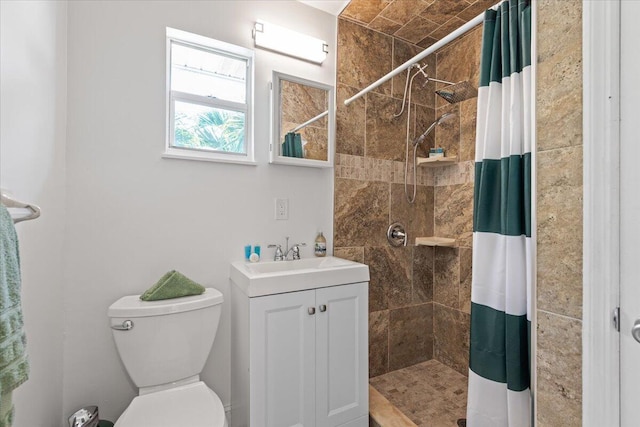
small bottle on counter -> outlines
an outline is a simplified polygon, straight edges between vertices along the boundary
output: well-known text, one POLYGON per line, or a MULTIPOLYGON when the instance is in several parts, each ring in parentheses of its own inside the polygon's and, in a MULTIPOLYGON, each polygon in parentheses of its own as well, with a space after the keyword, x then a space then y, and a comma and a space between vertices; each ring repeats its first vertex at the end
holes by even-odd
POLYGON ((314 251, 315 256, 322 257, 326 256, 326 239, 323 235, 323 234, 321 230, 315 240, 314 251))

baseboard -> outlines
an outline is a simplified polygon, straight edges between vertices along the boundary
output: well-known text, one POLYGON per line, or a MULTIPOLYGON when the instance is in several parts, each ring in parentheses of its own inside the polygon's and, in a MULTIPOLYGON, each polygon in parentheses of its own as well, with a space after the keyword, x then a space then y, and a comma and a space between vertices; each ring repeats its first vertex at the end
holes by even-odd
POLYGON ((229 427, 230 425, 231 427, 231 405, 226 405, 224 406, 225 416, 229 427))

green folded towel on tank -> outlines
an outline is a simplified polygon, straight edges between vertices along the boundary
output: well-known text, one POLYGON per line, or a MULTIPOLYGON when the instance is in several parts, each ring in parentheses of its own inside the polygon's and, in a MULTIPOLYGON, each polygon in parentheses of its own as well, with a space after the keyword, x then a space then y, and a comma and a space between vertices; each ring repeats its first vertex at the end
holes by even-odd
POLYGON ((175 298, 202 294, 205 290, 203 286, 193 281, 182 274, 174 270, 172 270, 163 275, 162 277, 157 283, 143 293, 140 297, 141 300, 146 301, 151 301, 175 298))

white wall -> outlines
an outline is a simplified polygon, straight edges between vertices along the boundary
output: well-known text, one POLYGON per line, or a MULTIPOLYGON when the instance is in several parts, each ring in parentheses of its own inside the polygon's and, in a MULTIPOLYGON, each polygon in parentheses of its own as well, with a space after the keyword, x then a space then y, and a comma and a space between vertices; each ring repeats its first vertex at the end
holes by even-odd
MULTIPOLYGON (((265 258, 274 253, 266 248, 267 243, 284 243, 284 236, 311 244, 319 227, 329 239, 332 235, 333 171, 268 164, 269 122, 269 83, 272 69, 334 85, 335 75, 336 18, 295 1, 220 1, 196 2, 103 1, 99 2, 69 2, 68 25, 67 238, 65 268, 64 414, 86 404, 99 404, 102 417, 115 420, 136 393, 117 355, 106 316, 107 306, 123 295, 141 293, 169 269, 176 269, 204 285, 218 288, 229 298, 228 282, 229 262, 242 259, 244 244, 261 243, 265 258), (250 166, 162 159, 165 134, 165 27, 169 26, 253 49, 251 30, 257 17, 278 24, 328 40, 333 54, 320 66, 256 49, 255 138, 258 166, 250 166), (274 197, 289 198, 290 220, 274 221, 274 197)), ((225 300, 223 318, 214 347, 203 376, 227 406, 230 400, 230 344, 229 303, 225 300)), ((311 247, 305 248, 303 257, 313 256, 311 247)))
POLYGON ((18 388, 14 394, 16 413, 15 427, 36 426, 58 426, 62 414, 63 262, 65 185, 66 63, 66 2, 33 1, 25 2, 1 1, 0 7, 0 186, 7 189, 17 198, 38 204, 42 209, 42 216, 37 220, 19 223, 16 227, 19 235, 22 272, 22 300, 31 369, 30 380, 18 388))

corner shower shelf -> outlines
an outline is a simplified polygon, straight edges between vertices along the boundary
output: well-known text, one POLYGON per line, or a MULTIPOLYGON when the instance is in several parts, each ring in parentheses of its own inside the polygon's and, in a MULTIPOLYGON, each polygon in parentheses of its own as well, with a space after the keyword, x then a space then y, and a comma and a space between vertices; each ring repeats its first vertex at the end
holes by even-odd
POLYGON ((431 237, 417 237, 415 240, 415 245, 431 246, 450 247, 455 246, 456 240, 451 238, 437 237, 433 236, 431 237))
POLYGON ((427 158, 423 157, 417 157, 417 163, 419 166, 430 167, 436 167, 440 166, 451 165, 457 162, 457 157, 431 157, 427 158))

